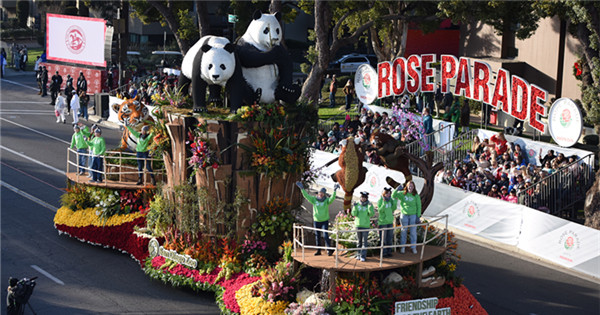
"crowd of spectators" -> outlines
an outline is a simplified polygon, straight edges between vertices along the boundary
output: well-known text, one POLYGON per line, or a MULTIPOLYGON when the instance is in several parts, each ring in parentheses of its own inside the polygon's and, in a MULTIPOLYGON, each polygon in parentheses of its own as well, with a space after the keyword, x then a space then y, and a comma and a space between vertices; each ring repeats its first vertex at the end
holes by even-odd
POLYGON ((423 110, 423 121, 417 116, 403 109, 400 109, 401 113, 392 117, 386 112, 376 112, 362 108, 359 115, 351 117, 347 114, 345 122, 341 125, 336 121, 328 132, 323 128, 319 128, 316 140, 313 144, 314 148, 320 150, 336 154, 340 153, 342 146, 342 141, 350 136, 355 137, 363 148, 367 148, 365 152, 365 161, 374 164, 380 164, 380 160, 375 151, 368 143, 372 133, 376 130, 382 133, 388 134, 395 139, 406 144, 422 138, 423 133, 433 133, 432 120, 428 107, 423 110))
POLYGON ((160 73, 158 70, 144 78, 135 77, 137 78, 131 81, 128 89, 121 89, 119 88, 114 91, 116 97, 123 99, 127 99, 134 98, 139 95, 139 99, 143 105, 154 105, 154 102, 163 95, 167 88, 175 89, 177 85, 177 81, 178 77, 172 74, 160 73))
POLYGON ((555 154, 554 150, 548 150, 544 156, 541 148, 537 157, 539 165, 534 161, 530 161, 520 145, 515 143, 509 143, 501 132, 489 138, 482 141, 476 135, 466 160, 454 160, 451 169, 441 170, 435 177, 436 182, 443 183, 469 191, 478 193, 510 202, 523 204, 529 207, 546 211, 551 210, 542 205, 540 201, 548 199, 557 188, 548 189, 547 184, 543 179, 552 174, 561 170, 568 172, 576 177, 582 172, 582 165, 574 164, 565 169, 565 167, 578 160, 577 156, 566 157, 563 153, 555 154))

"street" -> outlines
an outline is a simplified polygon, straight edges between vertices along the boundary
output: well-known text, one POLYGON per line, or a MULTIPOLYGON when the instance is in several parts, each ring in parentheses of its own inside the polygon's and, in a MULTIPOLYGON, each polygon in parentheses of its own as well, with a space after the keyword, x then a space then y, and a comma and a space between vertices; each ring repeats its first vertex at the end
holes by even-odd
MULTIPOLYGON (((219 314, 212 293, 197 293, 172 287, 152 280, 146 276, 138 264, 127 255, 114 250, 86 244, 67 236, 60 236, 53 226, 53 219, 65 186, 66 149, 72 136, 71 115, 65 125, 56 123, 49 97, 41 98, 37 93, 32 72, 25 74, 14 74, 2 79, 0 104, 1 204, 1 281, 6 286, 9 277, 39 277, 30 303, 37 314, 219 314)), ((600 284, 596 281, 582 279, 557 268, 548 268, 533 262, 465 240, 460 240, 458 251, 463 256, 456 273, 464 277, 464 283, 490 314, 600 314, 600 284)), ((118 146, 120 131, 103 128, 108 150, 118 146)), ((3 312, 5 312, 6 290, 2 289, 3 312)), ((341 209, 341 200, 337 199, 333 209, 341 209)))

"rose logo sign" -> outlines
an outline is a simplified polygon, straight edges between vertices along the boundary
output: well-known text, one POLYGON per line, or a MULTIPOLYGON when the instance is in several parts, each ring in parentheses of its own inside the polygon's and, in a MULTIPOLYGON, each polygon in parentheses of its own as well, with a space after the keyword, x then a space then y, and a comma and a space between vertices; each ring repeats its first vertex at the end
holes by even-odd
POLYGON ((561 112, 560 121, 561 125, 566 128, 571 124, 571 113, 569 109, 565 109, 561 112))
POLYGON ((367 90, 370 87, 371 83, 371 78, 369 74, 370 73, 365 73, 365 75, 363 77, 363 88, 364 86, 367 90))
POLYGON ((377 179, 374 175, 373 178, 372 176, 369 183, 371 187, 375 187, 377 184, 377 179))
POLYGON ((74 25, 67 29, 65 40, 65 44, 70 52, 76 54, 80 54, 85 48, 86 44, 86 40, 84 31, 79 26, 74 25))
POLYGON ((570 250, 574 247, 574 238, 572 236, 568 236, 570 237, 567 237, 564 243, 564 245, 565 249, 570 250))
POLYGON ((476 211, 474 206, 472 205, 471 204, 468 208, 468 214, 467 212, 468 217, 473 217, 473 215, 474 215, 476 211))

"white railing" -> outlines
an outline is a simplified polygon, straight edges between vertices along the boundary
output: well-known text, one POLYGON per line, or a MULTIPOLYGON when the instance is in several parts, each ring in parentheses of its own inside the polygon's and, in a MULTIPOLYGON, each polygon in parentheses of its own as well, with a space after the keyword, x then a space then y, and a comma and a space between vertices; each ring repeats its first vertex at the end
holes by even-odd
POLYGON ((335 261, 335 267, 338 268, 339 258, 340 251, 348 252, 375 249, 380 249, 379 260, 379 265, 381 268, 383 261, 383 249, 387 249, 391 248, 394 251, 399 248, 403 248, 415 245, 421 247, 420 260, 422 260, 425 246, 443 235, 444 237, 444 248, 447 248, 448 219, 448 215, 433 217, 431 221, 413 225, 403 226, 401 225, 397 226, 395 222, 393 227, 386 228, 358 229, 351 227, 346 229, 345 225, 354 225, 354 222, 346 222, 341 225, 337 223, 333 231, 315 228, 314 227, 294 224, 293 231, 294 242, 293 243, 294 255, 297 256, 297 251, 299 247, 302 252, 302 260, 305 260, 305 249, 312 249, 334 251, 335 261), (379 246, 369 246, 365 243, 365 247, 348 248, 340 249, 339 246, 332 247, 311 245, 307 245, 304 238, 305 231, 327 233, 329 234, 331 244, 334 238, 336 243, 345 242, 354 242, 358 243, 358 240, 350 239, 341 239, 340 235, 346 233, 369 232, 374 231, 381 235, 379 246), (396 230, 401 230, 402 228, 419 227, 424 227, 424 231, 423 242, 414 244, 408 244, 396 245, 396 230), (445 226, 443 230, 436 230, 436 234, 428 238, 429 227, 434 223, 444 219, 445 226), (384 245, 385 237, 385 233, 381 234, 381 231, 387 231, 392 229, 394 238, 392 245, 384 245))
MULTIPOLYGON (((103 157, 103 164, 101 170, 92 170, 91 163, 92 153, 82 153, 69 147, 67 150, 67 173, 75 173, 77 183, 83 181, 85 175, 80 175, 79 170, 82 169, 89 174, 92 172, 97 172, 102 175, 104 186, 108 186, 106 179, 119 176, 117 182, 129 182, 137 180, 139 172, 138 170, 136 153, 116 151, 107 151, 103 157), (86 161, 85 165, 79 166, 79 157, 85 157, 86 161), (133 175, 131 179, 123 178, 127 175, 133 175), (128 160, 135 162, 135 165, 131 163, 123 163, 128 160), (117 160, 116 164, 113 160, 117 160)), ((159 175, 164 176, 165 171, 164 166, 160 168, 155 168, 153 164, 153 173, 155 178, 159 175)), ((143 171, 143 181, 144 185, 148 182, 149 174, 144 163, 143 171)), ((162 162, 162 159, 151 158, 147 158, 146 161, 155 162, 162 162)))

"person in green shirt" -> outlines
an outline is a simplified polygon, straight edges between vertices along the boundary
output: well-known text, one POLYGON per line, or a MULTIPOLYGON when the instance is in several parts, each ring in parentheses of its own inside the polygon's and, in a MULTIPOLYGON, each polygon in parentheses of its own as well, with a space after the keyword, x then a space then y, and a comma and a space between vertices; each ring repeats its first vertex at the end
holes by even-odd
POLYGON ((85 140, 91 150, 92 160, 92 178, 89 182, 102 182, 102 176, 101 172, 103 168, 103 156, 106 151, 105 139, 101 136, 102 132, 100 128, 96 128, 94 132, 95 137, 91 140, 85 140))
MULTIPOLYGON (((404 190, 393 195, 398 196, 402 215, 401 221, 403 227, 401 231, 401 245, 405 245, 407 240, 406 239, 407 235, 406 226, 413 225, 420 223, 421 209, 421 199, 417 192, 413 181, 408 181, 405 186, 404 190)), ((416 247, 417 235, 417 226, 411 226, 410 228, 411 250, 413 254, 417 253, 416 247)), ((405 253, 405 247, 401 247, 401 253, 405 253)))
POLYGON ((366 260, 366 256, 367 250, 363 248, 368 247, 368 231, 360 231, 370 229, 371 225, 370 219, 374 214, 374 209, 372 204, 368 200, 369 192, 361 192, 360 203, 355 203, 350 214, 355 217, 355 227, 359 230, 357 233, 358 238, 358 242, 357 247, 362 248, 356 258, 363 262, 366 260))
POLYGON ((82 176, 85 172, 85 166, 87 165, 88 149, 88 145, 84 137, 90 136, 88 131, 87 135, 83 129, 82 131, 80 125, 73 125, 74 134, 72 135, 72 139, 70 149, 76 149, 77 151, 79 169, 78 174, 82 176))
MULTIPOLYGON (((315 229, 320 229, 315 231, 316 243, 316 247, 320 246, 320 239, 322 233, 327 248, 328 248, 328 257, 333 254, 334 250, 329 248, 331 248, 329 236, 327 232, 323 232, 320 230, 328 230, 329 221, 330 217, 329 212, 329 206, 335 199, 337 190, 340 186, 336 183, 334 186, 334 193, 329 197, 327 197, 326 190, 325 188, 320 189, 316 197, 309 194, 304 188, 303 183, 299 181, 295 183, 300 189, 302 194, 307 201, 313 205, 313 225, 315 229)), ((314 255, 321 255, 321 249, 317 249, 314 255)))
MULTIPOLYGON (((394 220, 394 212, 397 208, 398 198, 392 198, 392 192, 390 187, 386 187, 383 191, 382 195, 378 201, 377 206, 379 216, 378 217, 378 228, 392 228, 394 220)), ((384 239, 384 245, 387 246, 392 245, 393 239, 393 232, 395 231, 391 230, 380 231, 379 235, 380 239, 384 239)), ((388 257, 392 256, 392 248, 383 248, 383 257, 388 257)))
POLYGON ((156 185, 155 176, 154 178, 153 170, 151 165, 153 161, 148 160, 149 156, 149 152, 148 148, 153 135, 149 133, 150 126, 146 125, 141 128, 141 133, 139 133, 134 129, 129 126, 126 126, 129 131, 136 141, 136 154, 138 166, 138 180, 137 185, 141 185, 143 182, 143 172, 142 172, 145 162, 147 170, 150 174, 152 183, 152 185, 156 185))

